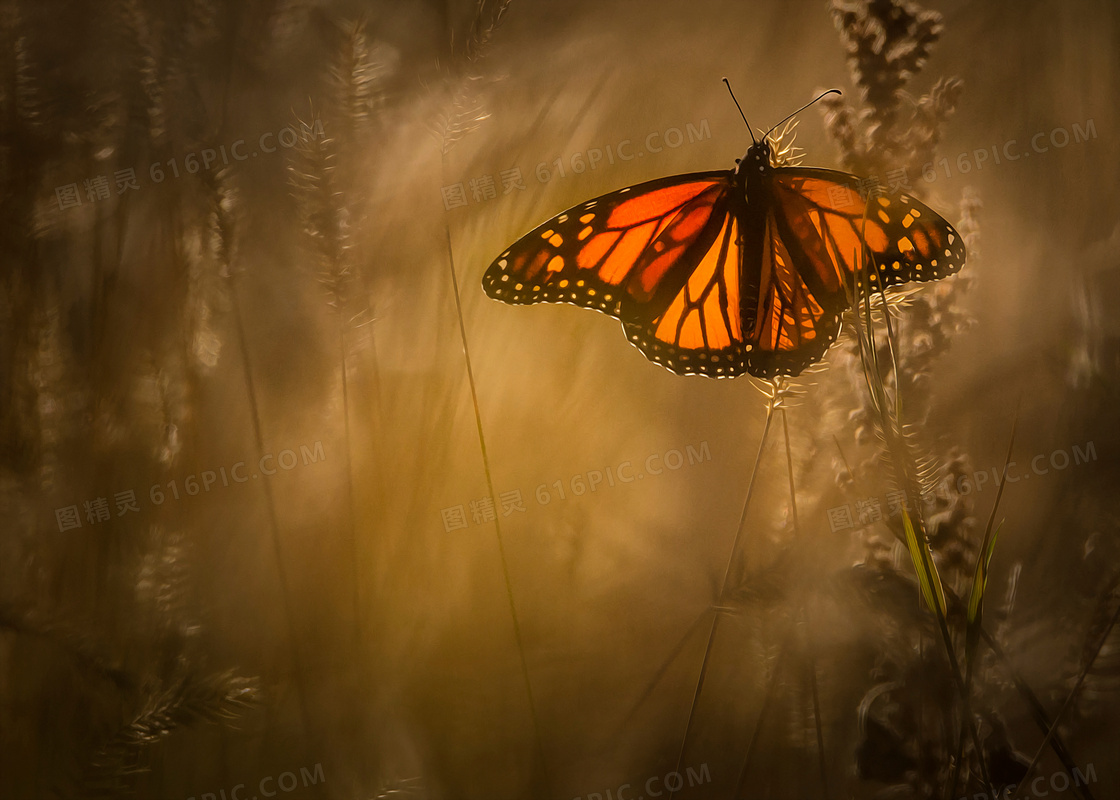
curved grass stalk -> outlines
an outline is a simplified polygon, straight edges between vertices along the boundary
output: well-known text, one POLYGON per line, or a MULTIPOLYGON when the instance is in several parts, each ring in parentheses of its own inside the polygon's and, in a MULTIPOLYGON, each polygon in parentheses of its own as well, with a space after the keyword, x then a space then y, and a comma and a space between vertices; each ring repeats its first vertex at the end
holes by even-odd
MULTIPOLYGON (((817 678, 815 651, 810 648, 808 652, 808 661, 807 668, 809 673, 818 759, 823 797, 827 800, 830 796, 821 717, 817 678)), ((788 409, 784 407, 781 409, 786 452, 792 521, 795 539, 800 537, 793 464, 788 422, 788 409)), ((800 610, 804 614, 804 605, 800 610)))
MULTIPOLYGON (((747 490, 738 526, 721 583, 719 593, 707 639, 705 650, 693 695, 674 769, 679 771, 693 726, 696 710, 703 688, 716 634, 723 611, 726 607, 726 597, 729 579, 741 541, 763 454, 770 430, 774 412, 781 402, 784 393, 777 381, 770 384, 771 388, 764 425, 747 490)), ((672 800, 674 793, 671 789, 668 800, 672 800)))
POLYGON ((1120 603, 1108 624, 1103 631, 1096 644, 1090 657, 1086 660, 1076 681, 1049 727, 1043 740, 1040 744, 1010 800, 1016 800, 1025 784, 1027 779, 1034 769, 1050 741, 1056 734, 1057 727, 1062 717, 1072 704, 1091 669, 1113 629, 1120 618, 1120 603))
POLYGON ((754 751, 764 722, 769 713, 774 698, 777 680, 788 654, 787 650, 795 631, 791 630, 783 640, 768 683, 766 694, 745 753, 731 798, 737 798, 741 796, 747 773, 747 769, 754 751))
MULTIPOLYGON (((538 759, 543 783, 542 791, 548 798, 550 784, 539 719, 526 657, 520 623, 517 611, 511 578, 500 527, 500 519, 496 514, 493 522, 500 561, 518 654, 529 707, 531 722, 534 732, 536 754, 538 759)), ((475 418, 488 494, 496 509, 500 507, 494 487, 471 360, 463 315, 457 274, 455 268, 449 227, 445 226, 450 272, 468 381, 475 418)))
MULTIPOLYGON (((279 584, 288 648, 292 657, 296 692, 304 734, 308 739, 313 738, 310 710, 307 701, 307 687, 308 679, 304 662, 298 645, 291 594, 291 582, 280 539, 280 527, 272 485, 269 481, 263 481, 262 486, 265 496, 270 535, 279 584)), ((250 410, 255 448, 258 460, 265 452, 261 416, 243 316, 234 280, 234 271, 229 269, 230 297, 250 410)))
MULTIPOLYGON (((983 601, 988 579, 990 562, 999 531, 998 526, 993 533, 993 525, 1006 483, 1007 470, 1010 463, 1018 417, 1017 411, 1011 434, 1004 466, 993 507, 990 513, 981 547, 978 552, 966 615, 967 623, 965 655, 965 690, 970 696, 975 663, 975 653, 982 629, 983 601)), ((960 771, 966 720, 962 719, 961 729, 959 733, 951 778, 946 788, 949 798, 955 794, 960 771)))
MULTIPOLYGON (((764 722, 771 706, 780 666, 784 663, 793 634, 792 629, 780 646, 779 655, 769 682, 763 704, 751 735, 743 760, 732 797, 739 797, 747 774, 747 770, 764 722)), ((830 797, 827 773, 816 671, 815 655, 810 651, 807 665, 812 698, 818 759, 823 795, 826 800, 830 797)), ((789 434, 787 408, 781 407, 787 465, 791 514, 795 538, 799 537, 799 528, 792 456, 789 434)), ((799 619, 804 620, 805 610, 803 604, 798 611, 799 619)))
MULTIPOLYGON (((877 270, 873 255, 868 251, 868 260, 857 262, 865 265, 858 276, 854 278, 849 295, 853 309, 861 309, 854 316, 861 361, 868 391, 878 416, 885 447, 896 479, 907 496, 913 495, 918 482, 911 465, 909 449, 902 426, 902 405, 897 357, 897 348, 885 291, 879 287, 887 339, 890 373, 894 379, 894 396, 889 398, 883 376, 876 341, 871 303, 872 288, 867 261, 877 270)), ((993 791, 962 671, 957 657, 947 619, 947 604, 944 587, 932 556, 924 524, 919 511, 915 527, 903 502, 902 512, 904 539, 913 562, 923 597, 935 615, 954 682, 962 705, 962 715, 967 724, 984 784, 990 795, 993 791)))
MULTIPOLYGON (((978 627, 980 640, 986 645, 1001 666, 1030 711, 1032 718, 1044 735, 1051 730, 1052 724, 1049 716, 1034 691, 1023 679, 998 641, 981 623, 978 627)), ((1055 732, 1049 741, 1049 746, 1069 774, 1077 765, 1060 735, 1055 732)), ((964 613, 965 609, 964 601, 953 592, 951 588, 946 590, 946 599, 950 610, 957 613, 964 613)), ((839 456, 851 480, 858 486, 858 481, 837 438, 832 436, 839 456)), ((1094 796, 1086 783, 1070 787, 1084 800, 1094 800, 1094 796)), ((887 524, 888 531, 902 543, 904 534, 887 524)))

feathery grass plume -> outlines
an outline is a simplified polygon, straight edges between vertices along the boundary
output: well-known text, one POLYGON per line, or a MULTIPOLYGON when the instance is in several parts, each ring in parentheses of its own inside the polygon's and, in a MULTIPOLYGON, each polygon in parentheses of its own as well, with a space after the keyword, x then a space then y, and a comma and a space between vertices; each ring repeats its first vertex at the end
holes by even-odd
POLYGON ((160 53, 158 35, 153 31, 152 21, 140 0, 116 0, 116 7, 139 70, 139 86, 142 92, 143 112, 146 116, 148 133, 152 142, 156 144, 164 144, 168 131, 166 100, 166 87, 161 78, 160 53))
POLYGON ((831 0, 833 18, 846 48, 849 66, 860 95, 861 107, 855 110, 842 96, 831 95, 822 101, 826 115, 826 128, 842 149, 842 161, 849 170, 860 175, 877 175, 881 167, 904 170, 915 179, 932 157, 940 138, 940 127, 953 112, 963 86, 956 77, 937 81, 928 94, 915 101, 905 90, 907 83, 921 70, 944 29, 940 13, 926 10, 911 0, 831 0))
POLYGON ((799 119, 794 118, 785 122, 781 130, 768 133, 765 138, 771 150, 770 160, 773 167, 795 167, 801 165, 805 154, 803 149, 795 144, 799 119))
POLYGON ((233 720, 258 701, 259 691, 256 678, 237 677, 231 670, 215 674, 203 673, 198 666, 203 658, 198 646, 201 627, 189 612, 188 595, 191 579, 189 541, 179 530, 168 531, 159 523, 149 525, 147 536, 139 542, 133 568, 131 606, 136 610, 124 635, 130 640, 130 658, 145 681, 127 699, 135 714, 100 747, 85 775, 91 787, 120 770, 130 774, 139 766, 140 748, 154 743, 179 727, 233 720))
POLYGON ((184 12, 186 19, 184 40, 191 49, 197 49, 219 38, 221 32, 220 23, 222 12, 222 3, 218 0, 186 0, 186 8, 184 12))
MULTIPOLYGON (((850 373, 858 404, 853 409, 850 397, 823 397, 827 416, 853 432, 859 442, 875 444, 870 458, 844 466, 851 486, 868 487, 886 483, 899 501, 891 519, 858 509, 857 533, 865 543, 864 563, 884 577, 893 573, 904 582, 908 570, 938 624, 932 629, 921 625, 909 637, 913 648, 882 650, 883 678, 867 697, 888 691, 906 723, 902 728, 884 721, 865 728, 857 752, 859 774, 894 784, 891 791, 930 798, 955 791, 953 769, 960 766, 961 743, 938 732, 966 726, 972 748, 971 758, 988 784, 988 767, 970 705, 970 688, 955 653, 956 600, 971 580, 978 542, 968 502, 940 481, 965 466, 959 456, 954 464, 928 453, 918 434, 925 427, 934 361, 948 349, 954 333, 968 325, 960 297, 967 291, 971 272, 920 289, 906 289, 873 298, 868 292, 859 297, 845 317, 845 328, 855 334, 839 347, 834 361, 850 373), (929 705, 931 672, 950 678, 942 703, 929 705), (878 770, 871 755, 877 752, 888 762, 903 753, 909 753, 889 775, 878 770), (887 523, 882 530, 873 524, 877 515, 887 523), (909 570, 899 559, 909 552, 909 570), (938 649, 928 638, 942 640, 938 649)), ((858 88, 859 106, 832 95, 824 100, 826 128, 839 147, 843 165, 876 185, 882 175, 892 188, 920 195, 921 188, 913 184, 934 155, 942 126, 953 112, 962 87, 958 79, 938 79, 928 93, 916 99, 905 90, 921 70, 943 29, 940 15, 908 0, 861 0, 861 2, 832 2, 834 21, 844 43, 853 80, 858 88)))
MULTIPOLYGON (((349 230, 357 233, 374 227, 370 215, 369 174, 377 175, 377 169, 370 155, 385 132, 384 119, 387 111, 388 81, 396 69, 395 54, 387 45, 377 41, 371 42, 364 18, 336 25, 341 35, 337 53, 329 70, 328 79, 335 162, 345 162, 344 169, 336 169, 332 179, 338 192, 344 195, 349 230)), ((378 369, 373 338, 373 260, 352 258, 351 269, 361 285, 361 293, 354 291, 349 316, 350 353, 366 351, 369 376, 373 389, 376 415, 380 404, 378 369)), ((358 242, 353 242, 350 249, 358 248, 358 242)))
POLYGON ((167 470, 175 462, 183 448, 183 438, 187 424, 192 416, 182 360, 183 355, 171 347, 157 351, 150 352, 145 360, 147 369, 137 376, 136 392, 135 397, 141 408, 146 408, 155 427, 152 448, 154 461, 167 470))
POLYGON ((207 241, 209 254, 217 263, 219 277, 228 278, 230 267, 236 256, 234 248, 236 242, 234 227, 240 204, 240 194, 234 181, 232 171, 228 167, 206 174, 205 181, 208 189, 209 209, 207 220, 207 241))
MULTIPOLYGON (((840 148, 841 162, 851 171, 872 181, 869 191, 876 193, 881 175, 889 185, 898 186, 920 197, 924 194, 922 185, 915 183, 933 159, 943 125, 953 113, 964 84, 957 78, 938 79, 929 92, 915 100, 906 90, 908 83, 920 72, 943 31, 942 16, 909 0, 832 0, 833 19, 845 45, 852 77, 858 88, 861 105, 856 109, 840 95, 830 95, 822 100, 827 131, 840 148)), ((935 358, 947 350, 953 333, 970 324, 967 314, 959 307, 960 296, 969 290, 977 254, 970 252, 971 269, 929 287, 892 293, 895 304, 906 307, 906 324, 900 327, 901 343, 897 376, 904 393, 915 387, 928 392, 928 373, 935 358)), ((925 419, 922 408, 911 403, 912 424, 919 427, 925 419)), ((867 427, 872 410, 864 406, 857 421, 867 427)), ((849 342, 848 355, 854 360, 855 351, 849 342)))
POLYGON ((73 407, 73 389, 67 384, 71 358, 62 328, 61 311, 53 291, 41 300, 44 304, 37 315, 35 350, 31 355, 29 377, 35 400, 35 420, 33 429, 38 435, 34 446, 40 491, 48 495, 53 494, 57 484, 58 472, 61 467, 60 450, 68 437, 70 424, 77 409, 73 407))
POLYGON ((28 37, 23 25, 18 2, 8 2, 0 6, 0 28, 5 45, 6 57, 11 59, 10 70, 14 80, 4 88, 11 94, 5 98, 19 123, 28 132, 39 132, 45 121, 42 107, 44 100, 31 53, 28 37))
POLYGON ((136 563, 134 596, 127 607, 132 613, 117 621, 119 630, 110 635, 97 631, 99 627, 73 613, 49 615, 34 607, 8 602, 0 604, 0 630, 15 634, 26 643, 36 639, 53 646, 39 652, 35 663, 46 675, 59 674, 56 664, 41 657, 53 651, 77 667, 76 681, 65 681, 52 690, 63 704, 74 703, 81 713, 52 720, 51 739, 69 746, 51 754, 40 764, 62 797, 118 797, 130 791, 138 772, 145 768, 142 751, 179 727, 234 719, 257 700, 256 680, 237 677, 231 672, 209 675, 198 671, 197 626, 186 615, 183 600, 188 576, 184 554, 185 540, 177 534, 166 536, 155 526, 136 563), (76 767, 69 759, 84 757, 88 760, 76 767), (119 722, 122 707, 127 710, 127 723, 119 722), (128 667, 113 653, 124 652, 128 667))
POLYGON ((346 126, 348 133, 357 134, 364 133, 378 121, 386 101, 385 81, 391 71, 388 54, 384 46, 370 43, 363 19, 353 20, 342 32, 342 44, 330 70, 330 78, 336 94, 336 103, 338 112, 335 116, 339 124, 346 126))
MULTIPOLYGON (((362 302, 361 293, 354 291, 354 247, 352 215, 352 194, 345 185, 344 171, 339 169, 340 143, 332 136, 303 137, 299 140, 287 165, 289 180, 296 203, 303 235, 314 264, 318 280, 325 289, 326 302, 334 314, 340 339, 341 367, 345 394, 348 354, 346 336, 357 303, 362 302)), ((308 126, 302 120, 299 125, 306 130, 308 126)))
POLYGON ((148 770, 146 759, 150 748, 178 730, 204 724, 229 724, 259 703, 260 691, 255 680, 240 677, 231 671, 208 675, 186 671, 168 682, 150 687, 142 704, 99 750, 80 778, 78 786, 79 796, 93 800, 104 800, 134 793, 137 775, 148 770))
POLYGON ((486 84, 494 79, 483 72, 481 62, 487 55, 512 0, 479 0, 465 43, 457 48, 453 37, 450 56, 441 67, 445 92, 449 98, 448 109, 438 114, 430 129, 440 142, 442 154, 448 153, 456 143, 477 129, 489 116, 483 97, 483 91, 486 84))
POLYGON ((152 629, 171 628, 186 636, 196 634, 199 629, 198 624, 188 619, 186 613, 186 592, 189 579, 189 571, 186 563, 187 539, 178 531, 167 532, 159 524, 149 527, 149 540, 140 560, 135 586, 136 601, 151 615, 152 629))
POLYGON ((330 136, 321 138, 304 137, 298 141, 288 165, 289 180, 296 200, 302 231, 312 253, 318 279, 325 288, 328 305, 338 313, 348 316, 353 281, 351 251, 353 245, 348 198, 339 186, 338 141, 330 136))
MULTIPOLYGON (((348 474, 353 475, 354 463, 350 408, 363 409, 358 416, 373 427, 375 439, 384 432, 382 389, 374 326, 377 279, 383 278, 380 259, 366 254, 380 252, 380 243, 369 240, 369 232, 381 230, 369 188, 379 182, 383 165, 374 157, 389 134, 384 123, 387 112, 387 83, 396 69, 395 50, 371 37, 364 15, 355 20, 334 22, 338 37, 337 50, 326 77, 327 114, 332 121, 330 140, 303 142, 294 154, 295 173, 291 176, 301 210, 313 202, 315 180, 328 181, 346 225, 335 233, 346 238, 342 261, 337 264, 347 277, 329 302, 335 314, 344 407, 348 474)), ((365 467, 373 472, 364 480, 362 501, 347 480, 351 501, 355 574, 365 576, 363 583, 373 584, 366 562, 358 561, 359 541, 356 533, 360 508, 383 507, 387 485, 380 459, 365 467)), ((365 604, 356 588, 356 612, 365 617, 365 604)), ((313 113, 312 133, 323 134, 322 121, 313 113)), ((318 259, 331 261, 332 255, 324 253, 320 242, 318 259)), ((322 240, 321 234, 311 230, 311 241, 322 240)))
POLYGON ((354 316, 355 294, 362 300, 361 293, 354 293, 353 241, 350 217, 349 193, 340 185, 341 172, 338 168, 338 145, 333 137, 304 137, 298 142, 288 166, 289 177, 296 199, 305 239, 309 243, 320 283, 325 286, 327 303, 334 315, 338 347, 346 464, 348 540, 356 646, 360 647, 363 616, 358 565, 364 563, 358 552, 352 448, 348 333, 354 316))
POLYGON ((409 778, 389 781, 383 784, 373 796, 373 800, 402 800, 406 798, 423 798, 427 796, 427 791, 420 777, 409 778))
POLYGON ((192 370, 205 374, 216 366, 220 358, 223 345, 221 327, 229 311, 228 270, 233 260, 233 220, 238 201, 230 170, 226 168, 206 173, 202 177, 204 192, 198 225, 184 232, 184 257, 188 266, 187 284, 184 299, 184 340, 192 370))

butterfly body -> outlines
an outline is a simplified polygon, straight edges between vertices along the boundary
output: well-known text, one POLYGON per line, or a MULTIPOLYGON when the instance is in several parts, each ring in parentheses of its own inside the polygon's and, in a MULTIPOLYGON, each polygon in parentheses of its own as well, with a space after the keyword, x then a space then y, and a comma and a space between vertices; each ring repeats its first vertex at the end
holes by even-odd
POLYGON ((875 287, 935 279, 959 270, 966 257, 962 240, 947 222, 919 201, 905 195, 862 198, 850 189, 857 177, 833 170, 774 166, 766 139, 753 144, 734 169, 674 176, 628 187, 572 207, 521 238, 490 265, 482 280, 487 295, 511 304, 562 302, 593 309, 620 319, 627 337, 646 357, 677 374, 715 377, 796 375, 822 358, 839 333, 841 316, 849 303, 846 288, 862 284, 865 273, 875 287))

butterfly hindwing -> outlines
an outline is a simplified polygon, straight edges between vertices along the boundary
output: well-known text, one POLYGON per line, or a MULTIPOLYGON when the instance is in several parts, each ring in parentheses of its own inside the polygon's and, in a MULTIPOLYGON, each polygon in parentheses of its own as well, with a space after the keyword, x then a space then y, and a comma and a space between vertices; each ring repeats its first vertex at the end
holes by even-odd
POLYGON ((666 301, 674 283, 687 280, 688 270, 681 270, 717 235, 719 217, 727 215, 726 207, 731 184, 729 171, 680 175, 636 185, 584 202, 552 218, 516 242, 490 265, 483 277, 483 288, 490 297, 512 304, 563 302, 597 310, 620 319, 640 317, 648 305, 666 301))
POLYGON ((692 270, 692 274, 663 313, 647 322, 628 322, 624 325, 628 338, 650 359, 679 375, 699 374, 714 377, 734 377, 748 372, 759 377, 798 374, 807 366, 820 360, 839 332, 841 313, 846 303, 837 268, 816 270, 787 224, 770 204, 759 203, 752 207, 742 203, 728 216, 718 237, 692 270))
POLYGON ((689 276, 674 293, 663 311, 650 318, 624 321, 624 329, 628 339, 650 359, 679 375, 701 374, 713 377, 732 377, 743 373, 746 367, 740 300, 741 289, 742 239, 740 214, 728 212, 721 218, 717 235, 699 256, 687 265, 689 276))
POLYGON ((745 346, 746 368, 753 375, 767 378, 779 375, 797 375, 810 365, 820 361, 839 333, 841 314, 847 302, 835 267, 826 261, 815 261, 806 254, 805 240, 790 230, 799 226, 800 221, 782 214, 781 209, 771 205, 766 208, 760 239, 749 247, 745 265, 744 318, 747 333, 745 346))

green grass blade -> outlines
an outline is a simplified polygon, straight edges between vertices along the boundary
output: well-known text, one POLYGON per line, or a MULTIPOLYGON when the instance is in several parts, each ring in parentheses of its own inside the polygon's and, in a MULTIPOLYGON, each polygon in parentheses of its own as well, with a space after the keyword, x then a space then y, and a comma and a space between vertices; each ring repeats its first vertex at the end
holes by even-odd
POLYGON ((945 594, 936 566, 923 536, 921 542, 906 509, 902 507, 902 516, 907 546, 914 564, 922 595, 931 611, 938 612, 943 619, 947 609, 945 594))
POLYGON ((970 629, 974 627, 981 618, 983 598, 989 574, 989 567, 999 533, 1003 523, 999 525, 986 543, 984 549, 978 554, 967 611, 967 618, 970 629))

